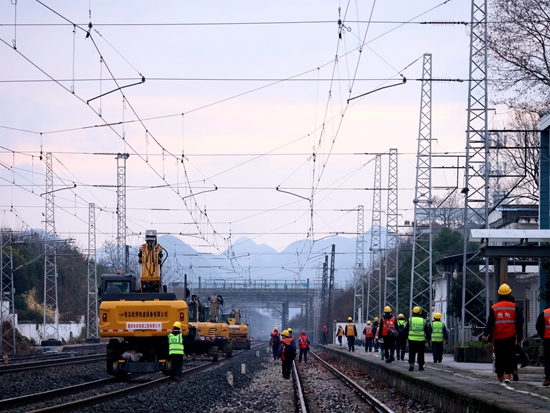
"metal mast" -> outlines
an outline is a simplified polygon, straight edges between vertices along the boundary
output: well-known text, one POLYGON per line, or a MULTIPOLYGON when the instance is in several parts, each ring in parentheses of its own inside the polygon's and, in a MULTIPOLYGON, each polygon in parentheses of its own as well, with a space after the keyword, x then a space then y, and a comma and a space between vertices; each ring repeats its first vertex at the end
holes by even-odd
POLYGON ((98 290, 97 285, 96 243, 95 203, 89 203, 89 222, 88 245, 88 295, 87 328, 87 339, 98 339, 98 298, 97 294, 98 290))
POLYGON ((333 290, 334 286, 335 266, 335 244, 332 244, 331 258, 330 269, 330 273, 328 289, 328 305, 327 318, 327 322, 329 333, 329 337, 333 337, 334 333, 333 328, 332 316, 333 304, 333 290))
POLYGON ((416 174, 415 196, 413 200, 414 207, 413 238, 410 301, 410 309, 417 305, 422 309, 431 313, 432 309, 432 185, 432 127, 431 123, 432 109, 432 54, 423 54, 423 65, 418 144, 416 174))
POLYGON ((365 275, 364 266, 364 206, 359 204, 358 208, 357 231, 356 254, 356 261, 354 277, 355 282, 354 299, 354 321, 361 323, 363 322, 364 303, 364 284, 365 280, 364 273, 365 275))
POLYGON ((44 339, 59 339, 58 329, 59 319, 57 285, 56 244, 55 220, 54 215, 54 191, 53 178, 52 157, 51 153, 45 153, 46 170, 45 213, 45 245, 44 282, 44 339))
POLYGON ((397 196, 398 184, 398 156, 396 148, 391 148, 389 152, 388 187, 387 217, 386 232, 385 265, 385 290, 384 304, 388 305, 398 313, 398 245, 399 240, 398 235, 398 200, 397 196))
POLYGON ((368 284, 368 309, 369 313, 367 318, 372 319, 377 316, 381 316, 381 310, 380 305, 382 301, 381 276, 381 187, 381 155, 376 155, 375 160, 374 186, 373 197, 372 223, 371 232, 371 243, 370 247, 371 255, 371 271, 368 284))
MULTIPOLYGON (((468 237, 470 228, 488 228, 488 208, 489 196, 488 185, 489 179, 488 154, 489 150, 487 128, 488 130, 488 93, 487 70, 487 2, 483 0, 472 0, 470 43, 469 88, 467 118, 467 133, 465 175, 464 186, 461 192, 465 195, 464 212, 464 237, 463 248, 462 289, 461 342, 465 341, 465 329, 468 324, 472 328, 485 325, 489 310, 489 298, 487 288, 489 284, 488 261, 486 258, 484 268, 474 267, 475 269, 468 268, 468 262, 479 258, 477 253, 472 253, 468 257, 468 237)), ((476 335, 477 331, 471 331, 472 335, 476 335)))
POLYGON ((130 155, 126 153, 118 153, 116 157, 117 161, 117 270, 123 270, 126 274, 128 271, 128 264, 124 258, 125 256, 126 234, 126 161, 130 155))
POLYGON ((14 299, 15 290, 14 286, 13 271, 12 236, 12 230, 4 228, 0 230, 1 244, 1 265, 2 271, 0 289, 1 293, 0 304, 0 354, 16 354, 15 316, 14 299), (6 327, 4 330, 4 322, 6 327))

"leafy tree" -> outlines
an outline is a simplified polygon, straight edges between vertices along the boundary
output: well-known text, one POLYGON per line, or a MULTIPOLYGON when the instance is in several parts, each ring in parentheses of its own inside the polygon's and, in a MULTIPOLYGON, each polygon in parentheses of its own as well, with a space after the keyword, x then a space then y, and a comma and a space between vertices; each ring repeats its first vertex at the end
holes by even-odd
POLYGON ((503 98, 502 102, 511 107, 548 107, 550 100, 550 32, 550 0, 491 0, 488 20, 490 21, 487 45, 490 52, 489 66, 498 75, 499 81, 492 83, 493 88, 498 92, 503 94, 513 92, 512 97, 503 98))

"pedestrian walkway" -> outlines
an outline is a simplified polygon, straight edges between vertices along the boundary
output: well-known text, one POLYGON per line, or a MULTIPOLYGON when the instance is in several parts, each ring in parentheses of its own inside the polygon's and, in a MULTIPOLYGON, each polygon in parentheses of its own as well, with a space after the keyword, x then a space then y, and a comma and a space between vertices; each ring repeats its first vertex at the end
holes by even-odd
POLYGON ((384 381, 412 398, 424 400, 446 412, 498 412, 515 413, 550 412, 550 388, 541 386, 544 380, 544 367, 529 366, 519 369, 519 381, 508 384, 498 382, 491 363, 472 363, 454 362, 453 355, 445 354, 442 363, 431 363, 431 354, 426 354, 425 371, 418 371, 418 365, 415 365, 415 371, 409 372, 408 355, 405 356, 405 361, 397 361, 386 363, 380 359, 380 353, 367 353, 360 347, 353 354, 336 345, 329 345, 324 347, 340 360, 353 358, 354 364, 376 379, 384 381))

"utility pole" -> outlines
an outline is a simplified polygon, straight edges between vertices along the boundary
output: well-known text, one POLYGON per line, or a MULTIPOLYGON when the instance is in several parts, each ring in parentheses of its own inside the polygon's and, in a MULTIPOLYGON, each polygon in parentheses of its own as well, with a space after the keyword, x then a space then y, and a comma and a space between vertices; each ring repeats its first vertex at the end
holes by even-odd
POLYGON ((399 249, 398 220, 398 154, 396 148, 391 148, 389 155, 388 182, 387 222, 386 229, 385 266, 385 287, 384 304, 388 305, 394 309, 395 313, 399 313, 398 304, 398 267, 399 249))
MULTIPOLYGON (((321 296, 321 301, 320 318, 321 320, 325 319, 325 323, 326 321, 325 317, 327 314, 327 306, 326 299, 328 279, 328 255, 325 255, 325 261, 323 264, 322 285, 321 296)), ((330 328, 329 323, 327 323, 327 328, 330 328)))
POLYGON ((89 207, 89 220, 88 243, 88 295, 87 318, 87 342, 95 342, 99 340, 98 331, 98 299, 97 276, 96 242, 95 204, 90 202, 89 207))
POLYGON ((128 273, 128 263, 126 258, 125 260, 126 232, 126 161, 129 157, 129 153, 118 153, 116 157, 117 161, 117 270, 122 270, 126 273, 128 273))
MULTIPOLYGON (((466 325, 483 327, 488 317, 489 311, 489 296, 488 292, 489 278, 488 258, 484 260, 484 269, 474 265, 475 270, 468 268, 468 262, 479 259, 479 251, 468 255, 468 245, 469 229, 474 228, 489 228, 488 222, 489 182, 489 161, 488 110, 487 49, 487 0, 472 0, 470 37, 469 87, 467 117, 467 128, 466 157, 464 187, 461 192, 465 195, 464 210, 464 226, 462 281, 462 305, 460 339, 463 344, 466 340, 465 332, 466 325), (482 305, 471 305, 477 303, 482 305), (483 309, 474 310, 479 307, 483 309)), ((470 331, 472 336, 482 332, 470 331)))
POLYGON ((369 313, 367 319, 371 319, 381 315, 381 310, 380 306, 382 302, 381 273, 381 208, 381 155, 376 155, 375 160, 375 165, 373 199, 372 221, 371 234, 371 243, 370 247, 371 255, 371 271, 368 284, 368 309, 369 313))
POLYGON ((44 265, 44 304, 43 325, 44 331, 43 338, 46 340, 54 340, 59 341, 59 315, 58 304, 57 281, 56 248, 55 246, 56 238, 54 208, 54 191, 53 178, 52 153, 45 153, 46 171, 45 214, 45 252, 44 256, 45 260, 44 265))
POLYGON ((363 323, 364 301, 364 285, 365 281, 364 258, 364 205, 358 205, 357 231, 356 254, 356 261, 354 277, 354 282, 355 286, 354 293, 354 312, 353 316, 355 321, 359 323, 363 323))
POLYGON ((327 324, 329 331, 329 337, 333 337, 333 332, 334 334, 333 327, 332 317, 333 303, 333 297, 332 297, 334 285, 335 261, 335 244, 332 244, 331 260, 330 269, 330 275, 328 293, 328 303, 327 320, 327 324))
POLYGON ((430 313, 432 312, 432 193, 432 126, 431 122, 432 110, 432 55, 427 53, 423 57, 423 66, 421 90, 420 116, 416 173, 415 196, 413 200, 414 208, 412 257, 410 296, 410 310, 416 306, 430 313))
POLYGON ((1 246, 1 270, 0 291, 1 295, 0 302, 0 354, 7 354, 12 355, 16 354, 15 314, 14 301, 15 288, 14 288, 12 240, 12 231, 8 228, 0 228, 1 246), (6 324, 6 329, 4 329, 4 321, 6 324))

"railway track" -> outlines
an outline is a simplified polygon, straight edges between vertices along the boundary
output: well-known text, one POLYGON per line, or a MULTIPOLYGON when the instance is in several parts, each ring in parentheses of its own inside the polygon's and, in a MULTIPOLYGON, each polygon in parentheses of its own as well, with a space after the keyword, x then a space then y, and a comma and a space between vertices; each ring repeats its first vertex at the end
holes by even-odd
MULTIPOLYGON (((143 375, 132 375, 127 382, 122 382, 118 381, 114 378, 109 378, 103 379, 43 392, 0 401, 0 411, 16 408, 25 408, 25 411, 36 412, 62 412, 75 410, 107 402, 116 398, 120 398, 128 396, 135 393, 140 393, 153 387, 162 385, 172 381, 169 377, 164 376, 157 378, 159 374, 147 374, 143 375), (47 407, 43 407, 33 410, 28 410, 29 407, 48 400, 62 399, 68 396, 73 396, 79 398, 77 400, 63 401, 47 407), (90 395, 90 390, 105 388, 107 391, 99 390, 94 395, 90 395), (117 389, 108 389, 109 386, 115 386, 117 389), (136 377, 143 382, 137 382, 136 377)), ((208 361, 189 368, 185 368, 182 372, 182 381, 187 377, 220 363, 208 361)), ((234 353, 233 357, 237 357, 245 350, 234 353)), ((221 359, 222 362, 228 359, 221 359)))
POLYGON ((95 354, 97 355, 79 356, 69 358, 53 359, 37 361, 25 362, 11 365, 9 364, 0 366, 0 375, 10 373, 17 373, 32 370, 52 368, 70 365, 74 365, 90 363, 98 361, 105 361, 105 354, 95 354))
MULTIPOLYGON (((356 382, 337 369, 328 364, 313 352, 311 350, 309 354, 314 360, 340 380, 347 388, 351 388, 357 397, 370 407, 375 413, 396 413, 391 409, 380 401, 356 382)), ((317 397, 315 392, 321 392, 324 390, 315 389, 315 386, 305 383, 300 375, 300 370, 296 366, 296 360, 293 364, 293 375, 296 405, 296 409, 302 413, 310 413, 318 410, 309 404, 317 397), (307 394, 303 391, 307 386, 307 394)), ((349 397, 342 398, 342 404, 349 403, 349 397)))

